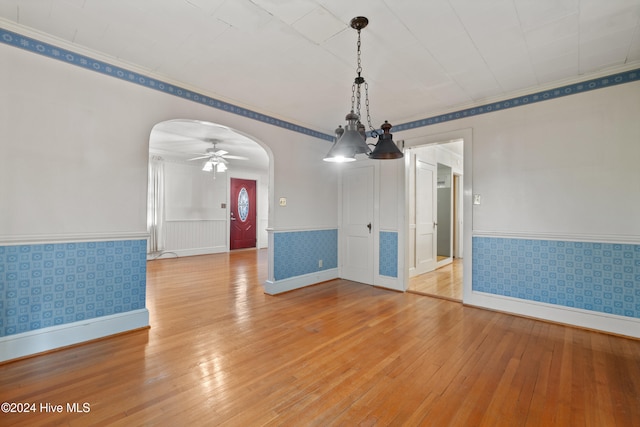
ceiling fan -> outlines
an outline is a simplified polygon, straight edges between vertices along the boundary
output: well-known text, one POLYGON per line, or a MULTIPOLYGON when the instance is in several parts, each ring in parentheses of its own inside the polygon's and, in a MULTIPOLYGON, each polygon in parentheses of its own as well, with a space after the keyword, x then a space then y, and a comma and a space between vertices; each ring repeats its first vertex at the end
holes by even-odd
POLYGON ((216 172, 223 172, 227 170, 228 159, 243 160, 248 160, 248 158, 246 157, 231 155, 225 150, 217 150, 216 146, 219 141, 214 139, 207 138, 202 140, 211 143, 212 147, 206 149, 205 153, 203 153, 198 157, 188 159, 188 161, 207 159, 204 164, 202 170, 207 172, 212 171, 214 172, 214 180, 216 172))

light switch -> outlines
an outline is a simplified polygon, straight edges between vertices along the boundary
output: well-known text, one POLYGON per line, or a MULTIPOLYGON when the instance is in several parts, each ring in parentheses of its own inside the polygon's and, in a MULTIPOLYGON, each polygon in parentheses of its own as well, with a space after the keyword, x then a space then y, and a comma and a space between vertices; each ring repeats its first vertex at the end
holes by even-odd
POLYGON ((286 198, 282 197, 279 200, 279 205, 283 207, 285 207, 287 203, 286 198))
POLYGON ((476 205, 480 205, 481 203, 481 195, 479 194, 474 194, 473 200, 473 204, 476 205))

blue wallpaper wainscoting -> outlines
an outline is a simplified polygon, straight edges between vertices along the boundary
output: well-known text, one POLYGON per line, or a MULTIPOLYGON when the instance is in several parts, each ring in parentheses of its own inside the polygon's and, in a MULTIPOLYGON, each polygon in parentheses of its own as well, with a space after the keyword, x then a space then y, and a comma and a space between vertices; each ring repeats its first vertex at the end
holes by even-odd
POLYGON ((398 236, 397 232, 380 232, 379 268, 379 275, 384 276, 398 278, 398 236))
POLYGON ((8 336, 36 330, 145 308, 146 286, 146 240, 113 241, 0 246, 0 337, 8 336))
POLYGON ((278 232, 274 234, 274 274, 275 280, 281 280, 325 270, 337 268, 338 236, 337 228, 327 230, 320 230, 285 232, 278 232), (322 267, 319 267, 319 260, 322 260, 322 267))
POLYGON ((640 245, 544 240, 480 237, 473 237, 473 290, 492 294, 633 318, 640 319, 640 245))

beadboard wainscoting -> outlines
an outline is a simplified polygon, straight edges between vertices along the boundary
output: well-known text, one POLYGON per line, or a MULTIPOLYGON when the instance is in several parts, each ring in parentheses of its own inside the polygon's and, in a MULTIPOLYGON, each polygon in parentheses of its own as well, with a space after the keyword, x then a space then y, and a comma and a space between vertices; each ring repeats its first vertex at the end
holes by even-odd
POLYGON ((224 252, 228 249, 227 228, 227 222, 224 220, 186 220, 184 221, 175 220, 165 222, 165 252, 172 252, 180 256, 198 255, 224 252))

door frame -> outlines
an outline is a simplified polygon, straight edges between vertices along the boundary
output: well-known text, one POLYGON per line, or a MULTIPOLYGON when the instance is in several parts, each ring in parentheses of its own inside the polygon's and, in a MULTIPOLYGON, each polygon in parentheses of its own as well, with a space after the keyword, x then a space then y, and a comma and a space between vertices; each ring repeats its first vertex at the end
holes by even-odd
MULTIPOLYGON (((472 128, 465 128, 446 132, 420 136, 404 140, 403 145, 404 149, 459 139, 464 139, 463 160, 463 189, 462 193, 463 209, 463 220, 462 239, 464 251, 463 262, 463 303, 468 303, 472 296, 472 255, 473 207, 472 201, 473 185, 473 164, 472 160, 473 146, 473 135, 472 128)), ((410 196, 409 192, 410 164, 407 158, 405 162, 404 199, 402 205, 404 209, 404 253, 409 255, 409 240, 410 234, 409 223, 409 212, 410 196)), ((409 284, 409 271, 410 263, 409 256, 404 256, 404 267, 403 289, 407 291, 409 284)))
MULTIPOLYGON (((455 202, 454 195, 454 170, 452 166, 446 165, 441 163, 437 163, 439 170, 439 164, 450 169, 450 179, 451 177, 449 194, 450 198, 449 207, 449 231, 448 235, 449 247, 449 255, 441 260, 437 261, 436 269, 452 263, 454 256, 454 250, 453 233, 455 225, 455 217, 454 206, 455 202)), ((434 145, 439 145, 446 144, 446 142, 442 142, 434 145)), ((438 237, 439 237, 445 234, 439 234, 438 237)), ((438 221, 441 219, 438 215, 438 221)), ((438 258, 440 255, 436 254, 438 258)))
POLYGON ((463 190, 464 176, 454 172, 453 175, 453 200, 454 204, 453 213, 453 238, 452 242, 453 248, 453 257, 460 259, 464 257, 463 233, 464 215, 463 213, 464 209, 463 190), (462 205, 462 211, 459 209, 462 205))

